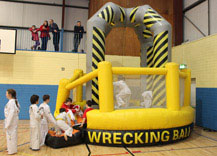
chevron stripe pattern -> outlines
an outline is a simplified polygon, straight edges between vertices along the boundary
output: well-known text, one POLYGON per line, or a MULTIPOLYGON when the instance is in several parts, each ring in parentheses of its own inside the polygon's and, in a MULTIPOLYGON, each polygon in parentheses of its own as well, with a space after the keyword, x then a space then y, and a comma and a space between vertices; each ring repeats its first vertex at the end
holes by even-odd
POLYGON ((135 22, 136 11, 137 11, 139 7, 137 7, 133 9, 130 14, 130 22, 133 23, 135 22))
MULTIPOLYGON (((98 67, 98 63, 105 60, 105 36, 104 32, 100 29, 96 27, 93 27, 93 36, 92 55, 92 70, 96 70, 98 67)), ((92 100, 95 104, 99 104, 98 86, 98 78, 96 78, 92 80, 92 100)))
POLYGON ((113 22, 115 13, 114 12, 111 6, 107 6, 106 8, 101 11, 101 13, 99 13, 98 17, 103 18, 107 23, 112 24, 113 22))
POLYGON ((163 20, 162 17, 160 17, 158 13, 157 14, 154 10, 153 11, 150 7, 145 14, 144 17, 144 21, 143 22, 147 28, 151 28, 153 25, 159 21, 162 21, 163 20))
POLYGON ((121 12, 120 21, 120 22, 124 22, 125 18, 126 18, 126 14, 124 9, 121 7, 119 7, 121 12))

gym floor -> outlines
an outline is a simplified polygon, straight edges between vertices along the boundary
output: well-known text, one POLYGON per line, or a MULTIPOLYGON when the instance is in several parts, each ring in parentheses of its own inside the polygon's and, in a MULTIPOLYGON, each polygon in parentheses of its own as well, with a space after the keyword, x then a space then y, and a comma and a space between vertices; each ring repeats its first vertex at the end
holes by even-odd
MULTIPOLYGON (((30 133, 29 130, 29 120, 22 120, 19 122, 18 135, 18 153, 15 155, 22 156, 58 156, 62 155, 67 156, 108 156, 133 156, 131 155, 140 156, 184 156, 217 156, 217 132, 208 132, 199 127, 195 127, 191 137, 183 141, 178 142, 178 143, 160 146, 155 146, 138 148, 104 147, 103 146, 87 145, 84 144, 60 149, 53 149, 49 147, 43 146, 40 151, 31 151, 29 148, 30 133)), ((0 156, 7 156, 6 147, 6 139, 3 127, 3 122, 1 119, 0 124, 0 156)))

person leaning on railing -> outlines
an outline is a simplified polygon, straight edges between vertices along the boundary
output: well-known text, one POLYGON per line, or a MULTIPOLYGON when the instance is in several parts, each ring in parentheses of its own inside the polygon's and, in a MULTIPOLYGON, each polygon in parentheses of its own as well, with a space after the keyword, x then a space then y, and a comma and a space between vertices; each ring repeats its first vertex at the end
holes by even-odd
POLYGON ((60 33, 58 25, 56 23, 55 24, 53 19, 52 19, 50 19, 49 22, 50 26, 49 24, 50 29, 50 33, 51 31, 53 35, 53 43, 55 51, 59 51, 59 45, 60 37, 60 33))
POLYGON ((40 37, 42 41, 41 51, 42 50, 47 50, 47 43, 50 38, 49 31, 48 21, 44 21, 43 25, 41 25, 39 29, 41 32, 40 37))
POLYGON ((71 51, 76 52, 78 52, 78 48, 81 40, 83 37, 84 29, 82 25, 81 27, 81 22, 79 21, 77 21, 77 25, 74 26, 74 49, 71 51))

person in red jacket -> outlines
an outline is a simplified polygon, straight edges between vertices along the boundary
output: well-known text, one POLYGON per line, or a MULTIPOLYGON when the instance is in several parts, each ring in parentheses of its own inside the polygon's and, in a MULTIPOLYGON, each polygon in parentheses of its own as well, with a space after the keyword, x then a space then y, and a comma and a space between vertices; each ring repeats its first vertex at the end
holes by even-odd
POLYGON ((47 44, 49 37, 50 39, 49 30, 48 21, 44 21, 43 25, 41 25, 39 29, 41 32, 40 37, 42 41, 41 51, 42 50, 47 50, 47 44))
POLYGON ((66 110, 66 112, 71 111, 73 111, 71 112, 75 115, 78 115, 82 117, 83 113, 79 105, 75 105, 72 103, 72 99, 70 98, 68 98, 63 104, 61 108, 65 108, 66 110))
POLYGON ((40 45, 38 33, 39 29, 37 29, 35 25, 31 25, 33 26, 30 28, 29 27, 29 31, 31 31, 32 35, 32 40, 35 41, 35 46, 34 44, 31 48, 32 50, 36 50, 39 45, 40 45))
POLYGON ((88 100, 86 103, 86 108, 83 115, 83 120, 80 127, 86 129, 87 127, 87 112, 91 111, 92 109, 93 111, 92 104, 93 104, 91 100, 88 100))

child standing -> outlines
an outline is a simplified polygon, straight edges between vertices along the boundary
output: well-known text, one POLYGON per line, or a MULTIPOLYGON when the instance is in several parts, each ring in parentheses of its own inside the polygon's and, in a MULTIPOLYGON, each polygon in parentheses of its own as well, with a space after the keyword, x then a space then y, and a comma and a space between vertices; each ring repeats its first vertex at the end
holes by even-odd
POLYGON ((37 50, 37 47, 40 45, 38 33, 39 29, 36 29, 36 26, 34 25, 33 24, 31 28, 28 28, 30 29, 28 30, 32 32, 32 40, 35 41, 35 45, 34 45, 30 48, 33 50, 37 50))
POLYGON ((46 136, 48 132, 48 122, 50 122, 54 124, 55 125, 56 125, 56 121, 50 111, 50 108, 48 104, 50 101, 50 96, 48 95, 44 95, 43 98, 43 103, 41 104, 40 105, 39 109, 42 110, 43 114, 43 119, 41 121, 41 137, 40 144, 41 146, 44 145, 46 136))
POLYGON ((63 132, 64 130, 64 137, 67 142, 67 136, 72 137, 73 128, 72 130, 71 125, 71 121, 68 114, 67 114, 65 109, 64 108, 60 108, 60 114, 56 117, 57 121, 57 124, 58 128, 62 130, 63 132), (66 122, 67 120, 67 124, 66 122))
POLYGON ((86 108, 83 115, 83 120, 80 127, 87 128, 87 112, 91 111, 92 109, 93 111, 92 105, 92 101, 88 100, 86 103, 86 108))
POLYGON ((17 130, 19 118, 18 116, 20 111, 20 106, 16 98, 16 91, 13 89, 8 89, 6 92, 6 98, 9 100, 5 107, 4 111, 5 117, 5 127, 6 131, 7 145, 7 149, 9 155, 17 153, 17 130))
POLYGON ((42 115, 40 114, 39 109, 37 105, 39 102, 39 96, 37 95, 32 95, 30 99, 31 105, 29 109, 30 119, 30 149, 34 150, 32 151, 36 151, 40 150, 40 123, 42 115))

